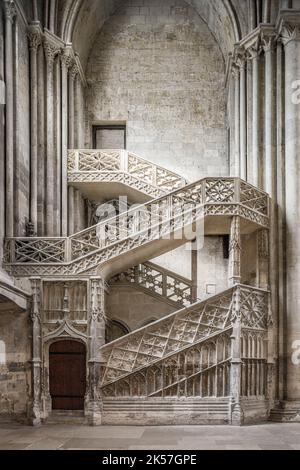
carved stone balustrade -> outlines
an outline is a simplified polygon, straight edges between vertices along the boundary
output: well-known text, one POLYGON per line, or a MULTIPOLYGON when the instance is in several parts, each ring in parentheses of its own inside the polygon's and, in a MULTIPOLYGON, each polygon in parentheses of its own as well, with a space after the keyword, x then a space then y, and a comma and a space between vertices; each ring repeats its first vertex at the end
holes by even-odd
MULTIPOLYGON (((146 195, 153 199, 175 190, 179 189, 187 184, 186 180, 173 172, 146 160, 128 151, 115 149, 117 150, 70 150, 68 154, 68 183, 85 192, 85 188, 81 184, 92 183, 102 183, 102 188, 105 187, 105 183, 110 183, 110 191, 113 184, 121 184, 146 195)), ((95 194, 101 190, 99 185, 95 194)))
POLYGON ((193 302, 192 293, 193 286, 192 281, 153 263, 148 262, 131 268, 125 272, 114 276, 109 282, 110 286, 121 285, 129 285, 142 290, 149 294, 149 293, 161 299, 162 298, 178 307, 183 306, 188 306, 193 302))
POLYGON ((267 350, 267 333, 269 318, 269 292, 242 285, 238 285, 216 296, 175 313, 109 344, 101 348, 102 356, 105 361, 102 373, 102 392, 105 397, 177 397, 213 397, 244 396, 264 396, 266 392, 267 350), (239 358, 239 368, 235 370, 233 376, 231 369, 236 366, 237 354, 239 358), (234 389, 236 383, 240 384, 237 393, 234 389), (238 338, 236 335, 237 325, 239 329, 238 338))
POLYGON ((99 269, 102 275, 107 278, 147 259, 154 258, 191 240, 197 235, 197 226, 207 234, 215 235, 229 233, 232 216, 240 216, 242 233, 251 233, 260 228, 269 228, 269 199, 266 193, 237 178, 207 178, 170 193, 98 224, 68 238, 54 239, 50 238, 6 238, 4 263, 7 270, 17 277, 39 275, 75 275, 99 269), (204 220, 206 225, 200 225, 204 220))

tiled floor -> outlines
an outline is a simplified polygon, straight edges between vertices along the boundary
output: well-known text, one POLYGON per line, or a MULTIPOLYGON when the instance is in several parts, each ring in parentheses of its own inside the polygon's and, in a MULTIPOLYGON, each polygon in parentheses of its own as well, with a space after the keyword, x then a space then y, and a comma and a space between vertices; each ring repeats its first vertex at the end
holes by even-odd
POLYGON ((91 427, 76 425, 47 425, 37 428, 14 425, 0 425, 0 450, 34 449, 45 450, 57 449, 118 450, 171 450, 175 449, 188 450, 248 450, 264 450, 275 449, 300 450, 300 423, 290 424, 269 424, 245 427, 213 426, 195 426, 157 427, 91 427))

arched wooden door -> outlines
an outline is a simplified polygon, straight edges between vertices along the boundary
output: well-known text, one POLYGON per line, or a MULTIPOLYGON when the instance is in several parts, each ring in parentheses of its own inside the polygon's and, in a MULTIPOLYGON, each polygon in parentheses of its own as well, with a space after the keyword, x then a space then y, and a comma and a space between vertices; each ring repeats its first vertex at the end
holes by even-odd
POLYGON ((52 409, 57 410, 82 410, 84 407, 84 399, 86 388, 86 350, 84 345, 76 341, 67 340, 57 342, 52 344, 49 350, 49 371, 50 393, 52 400, 52 409))

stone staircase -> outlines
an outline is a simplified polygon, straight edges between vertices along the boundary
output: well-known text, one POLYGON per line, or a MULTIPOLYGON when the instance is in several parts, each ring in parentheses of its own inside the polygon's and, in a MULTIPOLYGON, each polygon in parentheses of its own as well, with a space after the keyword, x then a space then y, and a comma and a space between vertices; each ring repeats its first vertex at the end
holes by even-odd
POLYGON ((78 275, 84 273, 98 273, 107 279, 133 266, 147 261, 170 251, 203 234, 208 235, 229 234, 232 217, 240 216, 242 233, 251 233, 260 228, 268 228, 268 196, 247 183, 237 178, 207 178, 196 182, 139 206, 69 237, 63 238, 7 238, 5 244, 4 266, 14 277, 49 275, 53 276, 70 275, 78 275))
MULTIPOLYGON (((240 236, 269 229, 269 199, 267 194, 238 178, 205 178, 190 184, 178 175, 125 151, 74 150, 69 152, 68 176, 69 183, 94 200, 105 197, 112 199, 121 193, 144 202, 71 236, 63 238, 34 237, 30 238, 7 238, 5 244, 5 268, 13 277, 34 277, 36 287, 40 278, 63 283, 63 290, 68 289, 67 281, 78 280, 83 283, 87 280, 90 299, 80 319, 68 308, 68 294, 64 294, 62 312, 51 314, 40 332, 46 341, 60 335, 74 335, 90 344, 88 400, 90 409, 102 409, 101 422, 108 424, 142 424, 225 423, 237 423, 250 422, 255 413, 265 417, 268 404, 268 327, 270 323, 269 293, 261 289, 240 284, 240 236), (221 235, 230 234, 233 257, 231 283, 232 287, 204 301, 198 301, 190 281, 149 261, 203 235, 221 235), (105 317, 102 282, 112 285, 133 285, 173 304, 177 312, 104 346, 99 343, 105 317), (98 375, 98 364, 102 369, 98 375)), ((37 310, 41 297, 35 286, 35 308, 37 310)))

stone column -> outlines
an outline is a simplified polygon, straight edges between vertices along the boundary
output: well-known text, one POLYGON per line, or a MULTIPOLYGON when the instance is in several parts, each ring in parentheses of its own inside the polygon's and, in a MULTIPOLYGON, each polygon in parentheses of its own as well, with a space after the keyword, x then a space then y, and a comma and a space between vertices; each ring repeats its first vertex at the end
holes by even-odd
MULTIPOLYGON (((276 141, 277 134, 276 123, 276 71, 275 64, 276 54, 275 56, 276 47, 275 34, 268 36, 263 36, 262 40, 265 57, 265 173, 265 181, 264 188, 271 198, 270 205, 270 225, 269 236, 270 240, 269 259, 269 287, 271 291, 270 300, 270 309, 274 318, 276 326, 273 331, 273 339, 274 345, 277 341, 278 309, 278 271, 279 267, 278 260, 278 229, 277 206, 277 164, 276 141)), ((269 349, 273 350, 270 336, 269 349)), ((274 365, 269 360, 270 371, 274 365)))
POLYGON ((235 167, 234 176, 239 177, 240 175, 240 75, 238 66, 235 64, 233 64, 232 69, 234 80, 234 117, 235 127, 234 131, 235 137, 235 167))
POLYGON ((90 337, 88 356, 89 354, 88 368, 89 366, 88 384, 85 405, 85 413, 88 419, 89 425, 102 425, 102 400, 100 387, 101 375, 101 369, 103 364, 103 360, 101 356, 100 348, 105 344, 105 329, 106 319, 104 309, 104 281, 99 277, 91 277, 90 282, 90 307, 91 309, 89 321, 89 339, 90 337))
POLYGON ((36 426, 41 424, 42 411, 41 400, 41 386, 42 356, 42 333, 40 309, 41 281, 39 277, 30 279, 32 292, 31 316, 32 324, 32 403, 31 403, 29 419, 32 425, 36 426))
POLYGON ((290 401, 296 401, 295 417, 300 414, 300 363, 299 359, 300 337, 300 238, 300 206, 299 202, 300 186, 300 164, 299 160, 300 138, 300 106, 299 91, 300 69, 300 27, 299 16, 288 14, 281 24, 282 37, 285 48, 285 162, 286 188, 286 314, 286 329, 287 369, 285 398, 290 401))
POLYGON ((265 181, 264 188, 273 200, 276 198, 277 191, 276 184, 276 122, 275 118, 276 114, 275 75, 275 42, 274 37, 263 37, 263 48, 265 55, 265 121, 264 125, 265 131, 265 181))
POLYGON ((62 81, 62 133, 61 137, 62 147, 62 166, 61 170, 62 188, 62 206, 61 210, 62 236, 65 237, 68 235, 68 190, 67 171, 68 149, 68 72, 70 65, 71 67, 72 60, 69 48, 66 48, 63 52, 61 59, 62 81))
MULTIPOLYGON (((70 70, 69 77, 69 149, 74 149, 75 139, 75 79, 78 72, 77 67, 74 62, 70 70)), ((75 230, 74 214, 75 208, 75 194, 73 186, 68 186, 68 206, 69 210, 68 219, 68 229, 69 235, 73 234, 75 230)))
POLYGON ((251 48, 249 50, 250 57, 252 61, 252 107, 252 176, 251 181, 254 186, 261 188, 262 186, 262 179, 261 150, 260 141, 261 137, 260 130, 260 111, 259 113, 261 97, 260 90, 260 80, 259 82, 260 72, 259 67, 260 63, 259 52, 259 41, 251 48))
POLYGON ((231 221, 230 246, 229 271, 229 285, 232 286, 241 282, 241 243, 240 220, 240 216, 234 216, 231 221))
POLYGON ((246 70, 246 61, 244 55, 239 58, 240 76, 240 175, 242 179, 247 180, 247 103, 247 93, 246 70))
POLYGON ((31 105, 30 109, 31 115, 30 125, 31 133, 31 149, 30 172, 30 221, 33 226, 35 234, 37 231, 38 209, 38 127, 38 98, 37 59, 38 49, 41 43, 41 32, 39 24, 31 24, 28 30, 30 57, 30 89, 31 105))
POLYGON ((263 0, 263 23, 270 23, 271 19, 271 0, 263 0))
POLYGON ((10 0, 4 0, 5 28, 5 74, 6 96, 6 119, 5 123, 6 129, 6 232, 6 237, 14 237, 14 204, 13 202, 15 198, 14 191, 14 97, 13 52, 13 26, 16 14, 16 11, 14 2, 10 0))
POLYGON ((47 123, 46 128, 46 137, 47 141, 46 152, 46 209, 46 235, 50 237, 54 235, 54 160, 55 162, 54 153, 54 95, 53 97, 54 89, 54 61, 55 57, 59 51, 57 45, 53 44, 50 40, 46 39, 44 43, 44 47, 46 59, 46 100, 47 104, 46 111, 46 119, 47 123))

